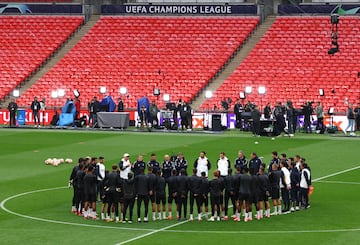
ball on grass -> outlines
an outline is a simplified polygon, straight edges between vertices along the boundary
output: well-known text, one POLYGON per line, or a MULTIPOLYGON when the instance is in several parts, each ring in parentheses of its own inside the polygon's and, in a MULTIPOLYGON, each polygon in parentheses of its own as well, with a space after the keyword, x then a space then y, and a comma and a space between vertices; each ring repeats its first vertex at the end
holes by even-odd
POLYGON ((260 143, 256 141, 253 143, 258 144, 260 143))
POLYGON ((271 137, 271 140, 275 140, 274 136, 272 139, 271 137))

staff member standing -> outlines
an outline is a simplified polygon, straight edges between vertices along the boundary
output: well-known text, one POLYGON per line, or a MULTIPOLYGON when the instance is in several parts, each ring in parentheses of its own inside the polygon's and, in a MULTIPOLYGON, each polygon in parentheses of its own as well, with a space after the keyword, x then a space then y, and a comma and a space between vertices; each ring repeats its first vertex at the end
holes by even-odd
POLYGON ((40 104, 37 98, 38 97, 34 97, 34 101, 31 104, 31 108, 33 115, 34 122, 34 126, 35 128, 37 123, 39 128, 40 127, 39 112, 40 108, 40 104))
POLYGON ((131 168, 132 172, 133 170, 134 176, 135 177, 140 174, 140 170, 141 168, 144 169, 146 168, 146 164, 143 160, 143 156, 140 154, 139 154, 137 159, 132 166, 131 168))
POLYGON ((211 164, 209 160, 206 156, 206 152, 205 151, 201 151, 200 154, 200 156, 196 159, 194 163, 194 167, 197 171, 197 176, 201 177, 201 173, 204 172, 205 172, 205 176, 208 177, 208 170, 210 170, 211 166, 211 164))
POLYGON ((221 152, 220 154, 220 158, 217 161, 217 166, 218 170, 220 173, 220 177, 224 177, 228 175, 228 170, 230 167, 230 162, 226 156, 225 157, 225 152, 221 152))
POLYGON ((18 106, 16 102, 15 103, 15 99, 12 99, 10 103, 8 105, 8 107, 7 107, 10 113, 10 127, 15 127, 16 125, 16 113, 18 109, 18 106))
POLYGON ((119 165, 120 171, 120 177, 123 179, 128 179, 128 174, 131 170, 131 164, 129 158, 129 154, 127 153, 125 153, 120 161, 119 165))

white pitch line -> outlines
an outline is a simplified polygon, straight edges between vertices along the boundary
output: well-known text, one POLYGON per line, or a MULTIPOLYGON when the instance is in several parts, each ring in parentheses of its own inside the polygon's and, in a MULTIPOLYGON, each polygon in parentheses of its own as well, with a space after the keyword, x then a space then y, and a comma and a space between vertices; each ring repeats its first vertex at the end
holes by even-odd
POLYGON ((168 229, 181 225, 188 222, 190 220, 186 220, 169 226, 164 227, 160 229, 155 230, 133 238, 123 241, 119 243, 114 244, 116 245, 120 245, 124 244, 140 239, 151 235, 168 229))
POLYGON ((44 189, 26 192, 11 196, 3 200, 0 204, 0 208, 6 212, 7 212, 16 216, 29 219, 43 222, 59 224, 76 226, 87 227, 100 228, 113 229, 124 230, 128 230, 135 231, 133 230, 144 231, 157 231, 153 229, 137 228, 130 228, 124 227, 106 226, 98 225, 86 224, 69 222, 54 220, 47 219, 30 216, 17 213, 8 209, 5 207, 5 203, 12 199, 23 196, 36 193, 55 190, 64 189, 68 187, 66 186, 62 186, 64 187, 59 187, 44 189))
POLYGON ((360 166, 356 166, 356 167, 351 168, 331 174, 317 178, 313 180, 313 182, 317 182, 317 181, 325 179, 331 177, 342 174, 343 173, 349 172, 360 168, 360 166))
MULTIPOLYGON (((68 225, 101 228, 114 229, 127 230, 131 230, 144 231, 149 232, 144 234, 122 242, 115 244, 118 245, 125 244, 151 235, 160 232, 189 232, 198 232, 196 231, 187 231, 167 230, 169 229, 183 224, 189 222, 189 220, 187 220, 155 230, 154 229, 138 228, 132 228, 109 226, 95 225, 76 223, 45 219, 43 218, 34 217, 17 213, 10 210, 5 207, 6 202, 12 199, 30 194, 68 188, 65 186, 59 187, 37 190, 22 193, 11 196, 3 200, 0 204, 0 208, 9 213, 17 216, 25 218, 44 222, 68 225)), ((355 228, 353 229, 347 229, 325 230, 314 230, 292 231, 288 232, 295 233, 326 232, 359 231, 360 228, 355 228)), ((355 167, 351 168, 345 170, 314 179, 313 182, 319 182, 330 183, 330 181, 319 181, 321 180, 344 173, 352 171, 360 168, 360 166, 355 167)), ((256 231, 256 233, 271 233, 274 231, 256 231)), ((341 184, 346 184, 351 183, 355 184, 360 184, 356 182, 344 182, 341 184)), ((243 233, 240 231, 233 232, 229 232, 229 234, 238 233, 243 233)), ((247 230, 246 233, 250 233, 247 230)))
POLYGON ((360 185, 360 182, 354 182, 338 181, 331 181, 321 180, 316 182, 321 183, 328 183, 339 184, 343 184, 356 185, 360 185))

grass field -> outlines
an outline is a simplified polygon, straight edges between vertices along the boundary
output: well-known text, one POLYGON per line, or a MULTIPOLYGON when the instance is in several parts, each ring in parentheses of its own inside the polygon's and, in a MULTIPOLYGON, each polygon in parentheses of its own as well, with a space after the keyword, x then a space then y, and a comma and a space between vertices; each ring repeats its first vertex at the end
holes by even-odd
POLYGON ((360 210, 358 206, 360 199, 360 162, 359 158, 360 140, 355 138, 307 135, 298 135, 293 138, 254 138, 244 133, 230 132, 220 135, 112 132, 95 132, 0 129, 0 160, 1 164, 0 195, 1 206, 0 213, 0 229, 1 235, 0 244, 88 244, 193 244, 197 243, 208 244, 327 244, 359 244, 360 236, 360 210), (77 217, 70 212, 72 192, 66 186, 73 165, 62 164, 58 167, 46 166, 44 160, 51 157, 76 159, 81 156, 104 156, 107 170, 113 163, 117 163, 124 152, 130 153, 132 162, 138 153, 144 154, 146 162, 152 152, 156 153, 161 161, 163 155, 182 151, 191 165, 202 149, 206 151, 210 160, 215 163, 220 151, 225 151, 233 162, 239 149, 246 151, 247 155, 253 150, 263 157, 264 162, 269 163, 272 150, 292 156, 298 153, 306 158, 311 167, 313 183, 315 190, 311 198, 311 208, 307 210, 259 221, 253 221, 249 223, 228 221, 215 222, 159 221, 146 223, 119 224, 88 220, 77 217))

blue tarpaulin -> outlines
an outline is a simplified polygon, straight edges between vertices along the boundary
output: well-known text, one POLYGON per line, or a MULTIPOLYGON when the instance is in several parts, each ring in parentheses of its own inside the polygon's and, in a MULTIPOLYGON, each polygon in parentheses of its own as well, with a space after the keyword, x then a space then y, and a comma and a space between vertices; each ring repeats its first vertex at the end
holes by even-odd
POLYGON ((76 113, 76 108, 74 103, 72 100, 68 100, 63 107, 61 113, 59 117, 59 121, 57 123, 58 126, 72 126, 74 122, 74 118, 76 113))
POLYGON ((111 96, 105 96, 107 97, 103 98, 100 104, 101 104, 101 108, 107 108, 103 110, 105 111, 108 112, 114 112, 116 108, 116 105, 111 96))

